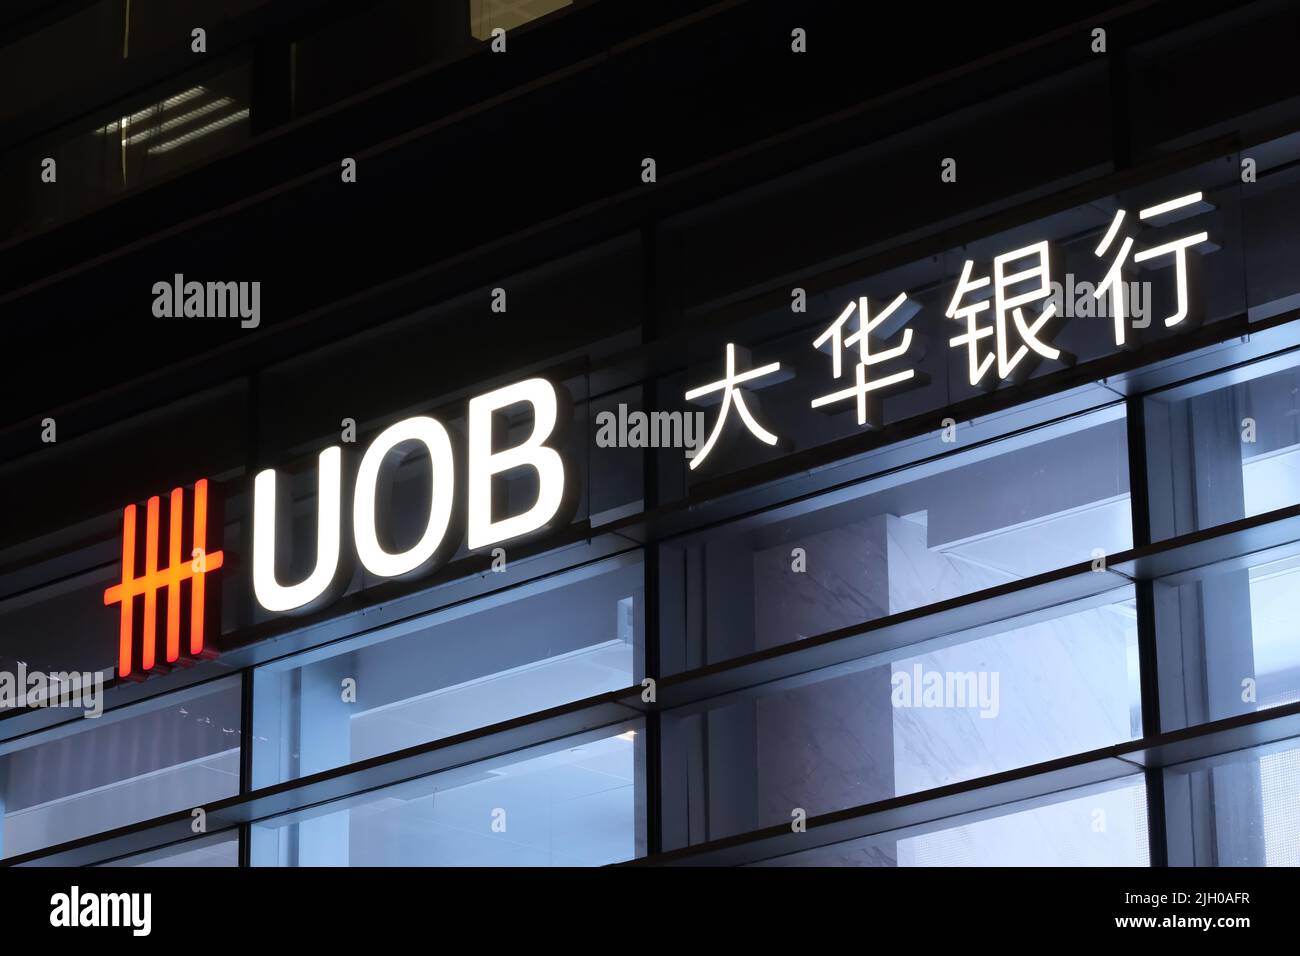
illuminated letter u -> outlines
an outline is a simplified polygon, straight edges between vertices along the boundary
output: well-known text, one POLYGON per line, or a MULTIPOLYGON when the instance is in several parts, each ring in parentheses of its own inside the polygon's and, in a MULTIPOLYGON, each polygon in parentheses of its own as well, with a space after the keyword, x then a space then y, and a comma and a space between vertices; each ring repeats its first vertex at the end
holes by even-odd
POLYGON ((337 574, 340 554, 342 480, 340 448, 336 446, 321 451, 318 470, 317 545, 315 566, 310 575, 298 584, 285 586, 278 582, 275 570, 277 547, 276 473, 272 468, 260 472, 255 478, 253 513, 253 582, 256 599, 263 608, 271 612, 282 613, 306 608, 326 593, 337 574))

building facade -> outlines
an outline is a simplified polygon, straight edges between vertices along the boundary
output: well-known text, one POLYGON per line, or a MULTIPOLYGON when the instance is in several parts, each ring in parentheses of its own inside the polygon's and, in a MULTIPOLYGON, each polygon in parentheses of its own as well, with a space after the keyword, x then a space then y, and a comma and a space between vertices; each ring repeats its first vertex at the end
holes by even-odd
POLYGON ((999 24, 971 12, 904 12, 889 34, 846 3, 505 0, 169 4, 13 2, 0 23, 5 122, 0 304, 4 317, 0 606, 0 857, 6 865, 373 866, 377 865, 1266 866, 1300 863, 1300 637, 1293 618, 1300 572, 1300 250, 1300 81, 1289 67, 1300 11, 1289 3, 1084 5, 999 24))

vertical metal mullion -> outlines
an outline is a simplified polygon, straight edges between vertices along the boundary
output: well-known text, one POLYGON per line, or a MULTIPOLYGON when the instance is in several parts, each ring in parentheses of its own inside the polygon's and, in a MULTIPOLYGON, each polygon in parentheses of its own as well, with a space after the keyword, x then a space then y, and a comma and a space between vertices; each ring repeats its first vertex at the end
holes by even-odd
POLYGON ((253 714, 253 672, 251 668, 246 668, 240 672, 241 686, 241 703, 240 707, 241 719, 240 739, 241 743, 240 759, 239 790, 240 796, 252 791, 252 751, 250 746, 253 734, 252 722, 253 714))
MULTIPOLYGON (((250 667, 241 670, 241 705, 239 794, 245 794, 253 790, 254 700, 254 670, 250 667)), ((246 380, 245 425, 245 457, 249 464, 249 473, 255 473, 262 465, 260 371, 254 371, 246 380)), ((239 825, 238 865, 245 868, 251 866, 251 825, 244 823, 239 825)), ((244 554, 251 554, 251 501, 248 501, 241 525, 241 547, 244 554)), ((239 605, 245 623, 252 623, 255 605, 250 591, 241 597, 239 605)))
MULTIPOLYGON (((652 710, 645 715, 646 856, 651 856, 663 852, 662 802, 662 737, 661 718, 658 710, 652 710)), ((647 676, 658 681, 658 630, 660 616, 658 612, 659 590, 658 555, 652 544, 645 553, 645 591, 648 597, 645 617, 647 676)))
MULTIPOLYGON (((648 857, 661 853, 663 848, 662 803, 662 734, 661 717, 656 709, 645 716, 646 853, 648 857)), ((661 600, 659 551, 655 538, 651 535, 643 550, 646 601, 645 624, 645 676, 657 682, 661 673, 660 604, 661 600)), ((640 232, 642 263, 642 343, 645 348, 653 344, 658 331, 658 319, 663 290, 659 286, 660 273, 657 223, 652 221, 644 224, 640 232)), ((648 512, 657 506, 659 498, 659 461, 655 449, 642 449, 642 510, 648 512)), ((658 383, 652 379, 642 383, 642 399, 652 404, 656 399, 658 383)))
POLYGON ((250 90, 250 130, 254 136, 266 133, 289 122, 293 117, 296 56, 294 46, 287 35, 277 32, 271 35, 259 38, 253 45, 250 90))
MULTIPOLYGON (((1155 615, 1154 584, 1150 580, 1135 581, 1138 628, 1139 668, 1142 703, 1143 736, 1148 737, 1160 733, 1160 714, 1158 688, 1157 640, 1155 615)), ((1167 822, 1164 788, 1164 770, 1160 768, 1148 768, 1145 773, 1150 864, 1154 867, 1168 867, 1167 822)))
POLYGON ((1108 31, 1110 46, 1107 58, 1111 115, 1112 161, 1116 171, 1132 167, 1133 159, 1131 113, 1129 107, 1128 82, 1128 58, 1126 44, 1123 30, 1113 23, 1108 31))
MULTIPOLYGON (((1150 484, 1147 463, 1147 444, 1144 397, 1140 395, 1126 398, 1126 425, 1132 540, 1135 549, 1152 544, 1152 525, 1149 490, 1150 484)), ((1161 728, 1157 656, 1158 652, 1155 615, 1154 584, 1149 580, 1134 580, 1138 621, 1139 669, 1143 736, 1158 734, 1161 728)))
MULTIPOLYGON (((1159 734, 1161 728, 1158 677, 1158 654, 1153 581, 1137 579, 1134 583, 1136 601, 1142 725, 1143 737, 1159 734)), ((1152 537, 1144 396, 1137 395, 1126 398, 1126 426, 1133 546, 1140 547, 1150 544, 1152 537)), ((1164 793, 1164 774, 1162 769, 1152 768, 1144 771, 1147 811, 1149 856, 1152 867, 1168 867, 1167 820, 1164 793)))
MULTIPOLYGON (((246 668, 241 673, 241 712, 239 794, 244 795, 252 789, 253 692, 253 672, 251 668, 246 668)), ((251 836, 249 824, 241 823, 238 829, 238 867, 250 867, 251 850, 250 845, 251 836)))

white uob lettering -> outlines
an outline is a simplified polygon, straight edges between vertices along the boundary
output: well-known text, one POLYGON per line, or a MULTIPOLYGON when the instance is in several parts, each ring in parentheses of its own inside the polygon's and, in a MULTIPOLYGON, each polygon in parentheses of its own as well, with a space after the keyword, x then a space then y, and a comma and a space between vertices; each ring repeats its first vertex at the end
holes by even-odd
MULTIPOLYGON (((566 472, 561 453, 545 444, 555 430, 560 410, 555 385, 535 377, 471 399, 468 412, 467 539, 471 551, 497 545, 546 527, 559 512, 565 496, 566 472), (522 513, 494 521, 493 478, 518 467, 532 467, 539 477, 536 503, 522 513), (532 432, 524 442, 499 451, 492 450, 494 415, 502 408, 527 403, 534 413, 532 432)), ((431 417, 419 416, 400 421, 378 435, 367 449, 358 468, 352 512, 354 541, 360 563, 376 577, 392 578, 431 570, 446 538, 454 510, 456 492, 452 444, 445 426, 431 417), (382 464, 399 444, 414 441, 421 443, 430 455, 432 483, 428 520, 419 541, 402 552, 391 553, 381 545, 376 525, 377 489, 382 464)), ((318 465, 316 558, 312 572, 299 583, 283 585, 276 576, 277 531, 276 472, 270 468, 259 473, 254 480, 253 527, 253 586, 258 603, 268 611, 280 613, 306 609, 325 597, 338 574, 342 535, 342 452, 337 445, 320 452, 318 465)))

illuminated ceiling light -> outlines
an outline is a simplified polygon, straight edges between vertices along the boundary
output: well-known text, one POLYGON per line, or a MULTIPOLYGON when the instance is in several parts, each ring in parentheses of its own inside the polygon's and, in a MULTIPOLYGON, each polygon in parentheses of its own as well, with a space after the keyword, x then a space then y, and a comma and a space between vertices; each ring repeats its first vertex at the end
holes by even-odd
POLYGON ((221 118, 173 139, 165 141, 148 149, 149 154, 163 153, 168 152, 211 133, 246 119, 250 111, 246 108, 221 118))
POLYGON ((98 134, 116 133, 124 122, 128 127, 134 124, 148 119, 153 116, 159 108, 166 110, 183 104, 199 97, 208 92, 205 86, 196 86, 167 98, 160 103, 151 106, 95 130, 98 134))
POLYGON ((227 97, 222 97, 156 125, 148 125, 139 132, 128 137, 125 142, 129 145, 134 145, 182 126, 200 117, 220 110, 233 104, 233 100, 227 97))

